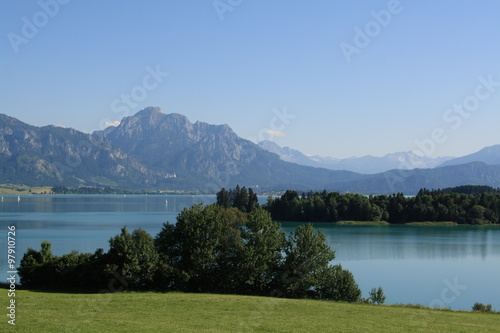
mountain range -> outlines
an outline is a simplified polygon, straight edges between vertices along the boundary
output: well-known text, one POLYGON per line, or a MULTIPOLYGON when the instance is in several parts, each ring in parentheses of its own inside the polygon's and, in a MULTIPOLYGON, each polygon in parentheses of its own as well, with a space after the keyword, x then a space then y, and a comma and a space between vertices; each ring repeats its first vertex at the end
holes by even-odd
MULTIPOLYGON (((350 191, 369 194, 401 192, 414 195, 420 188, 440 188, 467 184, 500 187, 500 146, 490 147, 474 156, 446 160, 447 165, 429 169, 442 160, 425 160, 427 169, 399 170, 384 170, 395 159, 401 166, 402 158, 414 158, 409 155, 394 154, 383 159, 372 157, 361 158, 350 165, 375 164, 384 172, 370 174, 343 170, 332 170, 319 166, 328 163, 328 159, 312 158, 288 148, 282 148, 290 161, 285 160, 283 151, 271 152, 273 148, 269 141, 257 145, 236 135, 228 125, 213 125, 202 122, 191 123, 184 115, 163 113, 160 108, 149 107, 132 116, 124 118, 118 126, 88 134, 72 129, 53 126, 35 127, 0 113, 0 184, 23 184, 31 186, 107 186, 130 189, 160 189, 197 191, 205 193, 213 193, 224 187, 233 187, 237 185, 252 187, 258 191, 278 191, 287 189, 308 190, 350 191)), ((331 164, 348 165, 340 160, 331 164)))
POLYGON ((366 174, 370 174, 381 173, 389 170, 400 169, 433 168, 453 159, 452 157, 445 157, 431 158, 417 155, 412 152, 405 152, 393 153, 380 157, 371 156, 353 157, 341 159, 332 157, 312 156, 308 156, 297 150, 287 147, 282 147, 271 141, 265 140, 258 143, 261 148, 279 155, 282 160, 303 165, 325 168, 332 170, 346 170, 366 174))

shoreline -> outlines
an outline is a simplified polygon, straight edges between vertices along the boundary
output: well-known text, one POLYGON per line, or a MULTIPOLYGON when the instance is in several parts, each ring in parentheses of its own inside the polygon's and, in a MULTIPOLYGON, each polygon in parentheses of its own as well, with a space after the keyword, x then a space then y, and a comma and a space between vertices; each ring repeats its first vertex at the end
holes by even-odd
POLYGON ((455 222, 451 221, 434 222, 430 221, 417 222, 397 223, 391 223, 384 221, 349 221, 327 222, 314 222, 292 221, 276 221, 281 224, 294 223, 300 223, 304 224, 308 223, 317 224, 328 224, 344 226, 415 226, 432 227, 436 226, 457 227, 463 226, 486 227, 500 227, 500 224, 459 224, 455 222))

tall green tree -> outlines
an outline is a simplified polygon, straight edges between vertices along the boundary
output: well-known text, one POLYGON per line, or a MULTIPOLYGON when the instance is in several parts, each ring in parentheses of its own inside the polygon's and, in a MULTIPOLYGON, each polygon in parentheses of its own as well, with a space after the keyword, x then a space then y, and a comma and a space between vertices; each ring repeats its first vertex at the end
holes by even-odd
POLYGON ((246 209, 247 212, 252 212, 258 208, 259 207, 258 198, 256 194, 252 189, 253 188, 249 188, 248 191, 248 203, 246 209))
POLYGON ((230 192, 229 192, 224 188, 223 188, 216 194, 217 201, 216 201, 218 205, 223 207, 225 208, 229 208, 231 205, 231 199, 230 192))
POLYGON ((130 289, 147 290, 153 288, 152 282, 154 281, 155 274, 159 257, 155 248, 154 239, 145 231, 141 229, 135 229, 131 235, 125 227, 121 229, 121 234, 111 238, 109 242, 110 244, 110 249, 108 253, 108 259, 110 263, 108 267, 109 271, 117 271, 122 277, 128 281, 128 286, 130 289))
POLYGON ((320 229, 316 232, 311 224, 301 226, 297 227, 295 231, 291 233, 286 242, 284 250, 285 256, 284 263, 281 270, 281 291, 285 297, 298 298, 304 298, 314 293, 314 289, 319 283, 320 272, 324 270, 328 267, 330 261, 335 258, 335 253, 328 245, 324 234, 320 229))
POLYGON ((41 250, 39 251, 29 248, 20 261, 20 266, 18 270, 22 285, 28 288, 32 288, 53 289, 54 287, 53 271, 51 266, 55 258, 51 251, 51 243, 44 240, 41 244, 41 250))
POLYGON ((241 235, 244 245, 241 252, 239 260, 240 265, 236 268, 235 275, 239 277, 239 291, 246 294, 269 295, 279 278, 278 272, 283 260, 282 252, 285 242, 285 233, 280 230, 280 225, 272 220, 269 213, 260 208, 249 214, 248 221, 242 231, 241 235))
POLYGON ((242 245, 240 228, 246 221, 245 215, 237 209, 225 209, 217 205, 204 206, 200 204, 184 210, 179 214, 176 225, 166 224, 155 239, 156 247, 161 254, 168 260, 168 264, 174 268, 174 280, 173 285, 175 289, 197 292, 212 291, 222 285, 229 289, 234 288, 234 279, 230 274, 224 275, 223 273, 230 272, 233 266, 237 265, 237 259, 242 245))

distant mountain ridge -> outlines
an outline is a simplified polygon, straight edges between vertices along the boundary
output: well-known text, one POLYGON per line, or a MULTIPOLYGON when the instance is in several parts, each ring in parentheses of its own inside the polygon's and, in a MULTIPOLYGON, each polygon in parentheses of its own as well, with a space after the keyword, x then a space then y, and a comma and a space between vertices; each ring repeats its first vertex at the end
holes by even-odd
MULTIPOLYGON (((165 114, 158 108, 149 107, 130 117, 124 118, 118 126, 88 134, 73 129, 51 126, 37 127, 26 124, 14 118, 0 114, 0 184, 24 184, 30 186, 109 186, 128 189, 161 189, 199 191, 205 193, 214 193, 223 187, 247 186, 260 191, 280 191, 293 188, 300 191, 321 190, 375 194, 401 192, 414 195, 420 188, 442 188, 463 185, 484 185, 500 187, 500 165, 494 166, 476 162, 432 169, 392 170, 375 174, 364 174, 348 171, 339 171, 284 162, 278 155, 236 135, 228 125, 213 125, 202 122, 191 123, 185 116, 178 114, 165 114)), ((289 149, 288 154, 297 158, 297 153, 289 149)))
POLYGON ((317 167, 323 167, 316 161, 299 151, 288 147, 282 147, 277 144, 269 140, 265 140, 258 143, 259 146, 265 150, 269 151, 269 152, 277 154, 282 160, 302 165, 317 167))
POLYGON ((439 167, 432 169, 392 170, 382 173, 371 175, 366 175, 365 178, 354 180, 344 184, 335 183, 327 185, 326 189, 343 192, 345 191, 370 194, 368 193, 389 194, 400 192, 406 194, 416 194, 421 188, 434 189, 440 189, 465 185, 485 185, 493 187, 500 187, 500 165, 489 165, 482 162, 472 162, 470 163, 453 166, 439 167), (377 189, 376 193, 366 189, 372 190, 377 189))
POLYGON ((494 145, 492 146, 486 147, 475 153, 471 154, 465 156, 452 159, 444 162, 439 166, 450 166, 464 164, 474 162, 482 162, 491 165, 500 165, 500 145, 494 145))
POLYGON ((326 168, 332 170, 345 170, 365 174, 374 174, 383 172, 394 169, 434 168, 453 158, 450 157, 429 158, 424 156, 419 156, 412 152, 405 152, 393 153, 380 157, 370 156, 354 157, 341 159, 339 158, 315 156, 308 156, 297 150, 286 147, 281 147, 272 141, 267 140, 257 143, 260 147, 278 155, 282 160, 303 165, 326 168))

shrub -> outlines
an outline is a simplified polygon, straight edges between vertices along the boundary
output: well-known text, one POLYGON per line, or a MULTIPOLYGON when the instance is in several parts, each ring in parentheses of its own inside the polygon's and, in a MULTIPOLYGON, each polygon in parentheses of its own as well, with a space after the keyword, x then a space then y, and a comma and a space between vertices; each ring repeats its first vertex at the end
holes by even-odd
POLYGON ((492 312, 492 306, 491 304, 485 305, 481 303, 477 302, 473 304, 472 311, 483 312, 489 313, 492 312))
POLYGON ((383 292, 383 290, 380 286, 379 288, 372 288, 369 294, 370 295, 368 299, 369 299, 371 303, 376 304, 383 304, 385 301, 386 297, 383 292))

